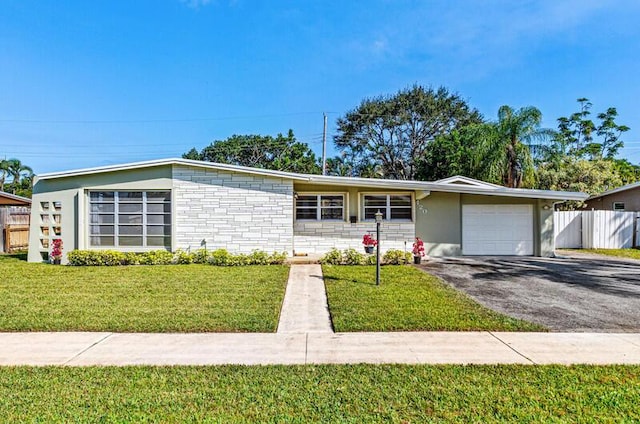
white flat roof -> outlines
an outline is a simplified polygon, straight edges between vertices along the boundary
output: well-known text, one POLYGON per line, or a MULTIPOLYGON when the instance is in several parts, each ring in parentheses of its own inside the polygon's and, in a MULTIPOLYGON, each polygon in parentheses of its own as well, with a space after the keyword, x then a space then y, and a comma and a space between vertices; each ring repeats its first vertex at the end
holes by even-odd
POLYGON ((310 184, 345 186, 353 186, 384 189, 445 192, 487 195, 505 197, 519 197, 554 200, 554 201, 571 200, 581 201, 587 199, 588 195, 581 192, 572 192, 508 188, 465 177, 457 176, 434 182, 398 180, 329 176, 296 173, 255 168, 177 158, 164 159, 105 166, 49 173, 38 175, 38 180, 46 180, 102 173, 123 171, 144 168, 168 165, 179 165, 283 178, 310 184))

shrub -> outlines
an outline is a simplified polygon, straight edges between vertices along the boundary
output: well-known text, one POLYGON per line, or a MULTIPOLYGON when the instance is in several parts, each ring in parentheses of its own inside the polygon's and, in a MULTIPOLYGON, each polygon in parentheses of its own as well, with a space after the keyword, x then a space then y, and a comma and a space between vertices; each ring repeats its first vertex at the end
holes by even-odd
POLYGON ((66 255, 70 265, 77 266, 112 266, 125 265, 127 262, 125 253, 111 250, 86 250, 82 251, 78 250, 73 250, 66 255))
POLYGON ((398 249, 390 249, 384 254, 383 259, 383 263, 390 265, 400 265, 410 263, 412 260, 412 254, 398 249))
POLYGON ((334 265, 338 265, 342 264, 342 255, 341 251, 333 247, 330 251, 320 258, 319 262, 322 264, 334 265))
POLYGON ((230 261, 229 265, 232 266, 240 266, 249 265, 251 264, 250 260, 250 256, 245 254, 237 254, 235 255, 230 255, 230 261))
POLYGON ((343 251, 343 264, 348 265, 360 265, 365 264, 365 255, 359 252, 352 248, 348 248, 343 251))
POLYGON ((223 249, 218 249, 211 252, 201 249, 191 253, 179 249, 174 253, 164 250, 157 250, 140 253, 124 252, 109 250, 73 250, 67 254, 70 266, 105 266, 128 265, 162 265, 199 263, 220 266, 265 265, 285 264, 287 252, 275 252, 271 254, 256 249, 250 254, 238 254, 234 255, 223 249))
POLYGON ((173 255, 171 252, 164 250, 156 250, 137 254, 140 258, 140 265, 168 265, 172 263, 173 259, 173 255))
POLYGON ((173 256, 171 263, 174 264, 189 264, 193 263, 193 257, 190 253, 180 249, 178 250, 177 250, 173 256))
POLYGON ((279 265, 284 264, 288 256, 286 252, 273 252, 268 258, 268 264, 271 265, 279 265))
POLYGON ((191 255, 192 257, 192 262, 198 264, 207 264, 211 252, 206 250, 207 249, 198 249, 191 255))
POLYGON ((253 250, 251 254, 248 257, 249 264, 254 265, 268 265, 269 263, 269 254, 263 251, 257 250, 253 250))
POLYGON ((376 265, 376 255, 364 255, 364 261, 363 265, 376 265))
POLYGON ((141 263, 141 259, 142 259, 140 254, 132 252, 125 252, 124 255, 124 265, 140 265, 141 263))
POLYGON ((221 266, 229 266, 231 259, 231 254, 225 249, 217 249, 212 252, 208 259, 208 263, 212 265, 221 266))

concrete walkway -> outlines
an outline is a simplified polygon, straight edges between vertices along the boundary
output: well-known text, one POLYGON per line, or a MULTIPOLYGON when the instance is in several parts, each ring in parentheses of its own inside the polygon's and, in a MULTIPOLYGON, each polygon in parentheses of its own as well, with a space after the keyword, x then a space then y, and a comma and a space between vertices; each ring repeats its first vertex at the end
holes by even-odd
POLYGON ((333 333, 321 266, 313 263, 313 265, 291 265, 290 273, 282 308, 277 333, 333 333))
POLYGON ((377 333, 219 334, 151 334, 89 333, 75 332, 71 333, 0 333, 0 365, 60 365, 75 366, 98 365, 209 365, 225 364, 266 365, 382 363, 429 364, 640 364, 640 334, 580 333, 409 332, 377 333))
POLYGON ((99 365, 207 365, 230 364, 256 365, 279 364, 286 365, 317 364, 390 363, 415 364, 640 364, 640 333, 518 333, 496 332, 407 332, 385 333, 333 333, 327 303, 321 269, 318 265, 292 265, 277 333, 239 334, 215 333, 197 334, 56 332, 52 333, 0 333, 0 365, 59 365, 76 366, 99 365))

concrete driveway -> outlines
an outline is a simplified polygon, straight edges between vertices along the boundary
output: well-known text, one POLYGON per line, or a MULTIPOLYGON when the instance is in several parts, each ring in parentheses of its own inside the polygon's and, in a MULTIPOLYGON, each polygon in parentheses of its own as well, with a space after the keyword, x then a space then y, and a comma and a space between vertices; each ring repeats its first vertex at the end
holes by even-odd
POLYGON ((420 268, 443 279, 454 287, 466 293, 480 303, 496 311, 543 325, 553 331, 598 332, 640 332, 640 261, 628 260, 596 255, 572 255, 554 258, 518 257, 485 257, 433 258, 423 263, 420 268))

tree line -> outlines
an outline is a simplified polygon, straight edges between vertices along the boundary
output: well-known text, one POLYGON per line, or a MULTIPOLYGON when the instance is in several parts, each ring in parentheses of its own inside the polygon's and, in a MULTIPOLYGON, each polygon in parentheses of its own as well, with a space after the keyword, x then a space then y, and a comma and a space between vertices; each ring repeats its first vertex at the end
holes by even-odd
MULTIPOLYGON (((613 106, 592 117, 592 103, 586 98, 577 99, 577 111, 567 117, 558 117, 556 129, 542 127, 542 112, 533 106, 515 109, 507 105, 500 107, 495 120, 485 118, 459 95, 443 87, 435 89, 414 85, 393 95, 368 98, 337 120, 337 132, 332 141, 341 154, 327 160, 327 175, 433 181, 455 175, 461 175, 508 187, 579 191, 595 194, 625 184, 640 180, 640 166, 618 157, 619 151, 624 145, 622 136, 630 127, 616 123, 617 111, 613 106)), ((322 172, 320 161, 306 143, 297 140, 290 129, 286 136, 235 135, 225 140, 217 140, 200 151, 193 149, 184 154, 185 158, 295 172, 317 174, 322 172)))

